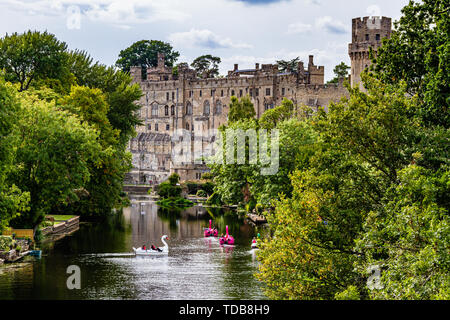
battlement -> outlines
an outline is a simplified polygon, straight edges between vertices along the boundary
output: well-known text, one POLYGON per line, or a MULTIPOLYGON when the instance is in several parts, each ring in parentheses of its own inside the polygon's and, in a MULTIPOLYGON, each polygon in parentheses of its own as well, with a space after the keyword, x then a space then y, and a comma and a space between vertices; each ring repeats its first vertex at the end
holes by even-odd
POLYGON ((352 42, 381 42, 381 39, 390 37, 392 28, 392 19, 387 17, 364 17, 360 18, 356 18, 352 19, 352 42))

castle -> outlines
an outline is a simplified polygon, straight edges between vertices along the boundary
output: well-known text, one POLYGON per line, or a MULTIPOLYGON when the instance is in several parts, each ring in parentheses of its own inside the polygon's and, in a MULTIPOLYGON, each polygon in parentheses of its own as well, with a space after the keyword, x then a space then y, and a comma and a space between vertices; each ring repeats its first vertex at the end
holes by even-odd
MULTIPOLYGON (((211 129, 217 129, 226 122, 232 95, 238 97, 249 96, 254 107, 258 119, 264 112, 280 104, 283 98, 291 99, 295 106, 306 105, 316 110, 320 107, 327 109, 328 104, 348 95, 341 78, 338 84, 324 84, 324 67, 315 65, 313 55, 309 56, 308 65, 299 62, 294 72, 280 73, 277 64, 255 64, 254 69, 240 69, 237 63, 225 78, 214 78, 204 79, 197 76, 196 71, 185 66, 179 69, 177 75, 173 74, 172 69, 165 66, 164 56, 159 53, 157 66, 146 70, 147 79, 142 80, 142 71, 140 67, 132 67, 130 73, 134 82, 139 84, 144 94, 138 102, 142 107, 139 112, 143 125, 136 127, 137 136, 130 141, 128 149, 132 154, 133 168, 126 178, 127 183, 154 185, 166 180, 171 173, 178 173, 182 180, 199 180, 202 174, 209 171, 205 164, 197 158, 193 151, 203 148, 216 137, 208 135, 211 129), (184 162, 174 161, 174 154, 189 155, 184 162), (181 129, 189 133, 189 137, 175 135, 181 129)), ((369 52, 370 46, 376 51, 381 45, 381 39, 391 36, 391 19, 384 17, 365 17, 352 19, 352 41, 349 45, 349 53, 351 61, 351 74, 349 78, 351 85, 359 85, 361 72, 370 65, 369 52)))

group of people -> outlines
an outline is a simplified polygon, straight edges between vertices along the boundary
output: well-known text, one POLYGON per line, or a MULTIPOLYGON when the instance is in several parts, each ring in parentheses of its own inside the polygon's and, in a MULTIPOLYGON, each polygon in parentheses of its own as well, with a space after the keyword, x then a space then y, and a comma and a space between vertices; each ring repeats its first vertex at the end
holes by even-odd
MULTIPOLYGON (((160 248, 156 247, 152 244, 150 248, 150 249, 155 251, 162 252, 162 250, 160 248)), ((141 247, 142 250, 146 250, 146 251, 148 250, 145 244, 141 247)))

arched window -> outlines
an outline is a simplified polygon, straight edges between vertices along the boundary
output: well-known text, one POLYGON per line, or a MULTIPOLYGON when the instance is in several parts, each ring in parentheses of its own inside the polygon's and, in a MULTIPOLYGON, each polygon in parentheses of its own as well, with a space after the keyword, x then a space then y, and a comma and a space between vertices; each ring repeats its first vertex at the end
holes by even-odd
POLYGON ((186 114, 188 115, 192 115, 193 111, 192 108, 192 106, 189 101, 186 106, 186 114))
POLYGON ((152 114, 151 112, 152 117, 157 116, 158 116, 158 106, 157 104, 153 104, 152 107, 152 114))
POLYGON ((219 100, 218 102, 217 100, 215 108, 215 113, 216 115, 220 115, 222 112, 222 104, 219 100))
POLYGON ((165 116, 168 116, 169 114, 169 108, 167 105, 164 107, 165 111, 165 116))
POLYGON ((209 115, 210 113, 210 105, 209 101, 206 100, 204 103, 203 114, 205 115, 209 115))
POLYGON ((171 107, 171 115, 175 115, 175 107, 173 104, 171 107))
POLYGON ((186 130, 189 130, 190 128, 189 123, 186 123, 186 130))

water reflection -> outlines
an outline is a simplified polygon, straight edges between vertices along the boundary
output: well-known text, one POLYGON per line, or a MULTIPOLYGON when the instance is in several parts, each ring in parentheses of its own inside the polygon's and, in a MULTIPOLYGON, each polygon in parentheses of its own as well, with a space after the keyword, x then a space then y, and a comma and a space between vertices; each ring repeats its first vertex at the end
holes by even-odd
POLYGON ((118 215, 102 223, 92 224, 82 224, 78 232, 44 248, 44 257, 28 267, 12 274, 0 272, 0 298, 5 299, 264 299, 259 283, 252 276, 256 270, 257 262, 250 248, 250 242, 256 232, 253 227, 231 212, 197 206, 174 214, 166 210, 162 210, 152 201, 134 201, 131 206, 118 215), (133 247, 148 245, 162 246, 161 237, 165 234, 169 235, 169 256, 137 257, 131 254, 133 247), (225 226, 229 225, 229 231, 236 239, 236 245, 232 247, 221 247, 217 238, 203 238, 203 228, 209 226, 209 219, 213 219, 213 223, 219 230, 219 234, 225 232, 225 226), (78 265, 82 273, 82 290, 67 290, 66 285, 66 267, 72 264, 78 265))

